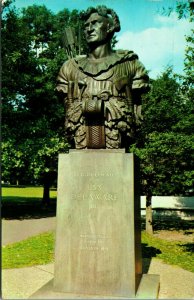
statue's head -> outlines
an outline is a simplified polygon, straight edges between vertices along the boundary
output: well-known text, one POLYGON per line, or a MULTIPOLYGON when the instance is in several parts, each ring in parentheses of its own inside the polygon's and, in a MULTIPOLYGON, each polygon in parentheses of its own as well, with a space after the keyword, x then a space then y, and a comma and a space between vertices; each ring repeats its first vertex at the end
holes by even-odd
POLYGON ((111 9, 110 9, 105 6, 97 6, 96 8, 92 7, 88 8, 86 11, 82 11, 80 14, 80 18, 84 21, 84 24, 86 40, 89 44, 94 43, 98 43, 103 42, 107 40, 111 40, 115 32, 121 31, 120 30, 120 23, 118 15, 111 9))

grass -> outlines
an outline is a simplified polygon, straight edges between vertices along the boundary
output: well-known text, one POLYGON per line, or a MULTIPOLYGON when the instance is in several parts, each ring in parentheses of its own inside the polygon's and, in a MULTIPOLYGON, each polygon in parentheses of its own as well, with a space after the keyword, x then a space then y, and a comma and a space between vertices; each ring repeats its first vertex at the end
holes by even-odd
MULTIPOLYGON (((50 263, 54 261, 54 234, 49 232, 33 237, 29 238, 24 241, 15 243, 11 245, 3 246, 2 253, 2 266, 4 269, 11 268, 19 268, 29 266, 37 265, 46 264, 50 263)), ((146 258, 156 257, 162 260, 166 263, 176 265, 180 267, 189 271, 194 272, 194 261, 193 244, 189 243, 185 244, 180 242, 171 242, 163 240, 147 234, 144 231, 142 235, 143 257, 146 258)))
POLYGON ((17 187, 9 186, 7 187, 2 187, 2 218, 7 219, 25 219, 36 218, 47 217, 56 215, 56 203, 57 191, 50 188, 50 202, 49 206, 45 207, 42 202, 43 194, 43 187, 17 187))
MULTIPOLYGON (((50 207, 46 209, 41 206, 41 201, 43 193, 43 187, 2 187, 2 217, 9 219, 37 218, 42 217, 54 216, 56 212, 56 191, 51 189, 50 196, 52 200, 50 207)), ((52 262, 54 259, 54 233, 45 233, 40 235, 26 239, 26 240, 2 247, 2 268, 19 268, 29 266, 45 264, 52 262)), ((153 236, 148 235, 143 231, 142 238, 142 243, 143 257, 148 258, 157 257, 167 263, 179 266, 189 271, 194 272, 194 243, 186 243, 174 241, 166 241, 153 236)))
MULTIPOLYGON (((13 202, 18 201, 18 198, 22 198, 20 199, 24 201, 26 197, 27 198, 37 200, 37 198, 42 198, 43 194, 43 187, 2 187, 2 200, 5 201, 9 201, 10 198, 13 202)), ((56 191, 54 190, 50 190, 50 197, 52 198, 56 198, 56 191)))
POLYGON ((144 243, 149 246, 147 247, 153 248, 153 247, 157 250, 156 253, 155 257, 162 259, 165 263, 169 264, 176 265, 184 269, 189 271, 194 272, 194 244, 192 243, 185 243, 178 241, 168 241, 160 239, 150 235, 143 232, 142 239, 142 243, 144 243))
POLYGON ((49 232, 32 237, 20 242, 5 246, 2 247, 2 268, 6 269, 13 268, 20 268, 29 266, 40 265, 51 263, 54 259, 54 234, 49 232))

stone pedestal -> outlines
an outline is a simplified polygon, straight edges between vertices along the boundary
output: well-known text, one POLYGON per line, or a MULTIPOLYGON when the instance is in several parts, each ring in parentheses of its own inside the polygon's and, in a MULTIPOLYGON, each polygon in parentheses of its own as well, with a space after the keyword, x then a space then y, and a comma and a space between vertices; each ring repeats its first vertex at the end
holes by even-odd
POLYGON ((82 150, 60 155, 59 162, 58 193, 57 226, 55 264, 54 289, 60 292, 86 294, 117 296, 127 296, 134 297, 140 280, 142 271, 141 264, 140 220, 139 197, 137 193, 139 189, 135 189, 134 177, 138 181, 138 177, 135 173, 135 166, 133 154, 127 154, 121 151, 101 150, 82 150))
MULTIPOLYGON (((41 290, 42 300, 44 292, 49 289, 53 297, 58 295, 60 299, 80 298, 85 299, 92 298, 106 299, 122 298, 126 299, 143 297, 144 292, 137 287, 143 286, 147 288, 149 300, 154 286, 154 298, 156 298, 158 289, 158 277, 147 277, 142 278, 141 236, 140 213, 140 204, 138 166, 133 154, 127 154, 120 150, 73 150, 66 154, 59 155, 58 183, 57 218, 54 282, 48 284, 46 289, 41 290)), ((36 295, 38 300, 38 292, 36 295)))

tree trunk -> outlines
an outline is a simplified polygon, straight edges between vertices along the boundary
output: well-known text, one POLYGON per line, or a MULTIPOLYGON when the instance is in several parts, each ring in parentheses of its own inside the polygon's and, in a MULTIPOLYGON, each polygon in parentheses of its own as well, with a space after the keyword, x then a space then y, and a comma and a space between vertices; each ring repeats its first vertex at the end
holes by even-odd
POLYGON ((50 203, 50 187, 51 187, 56 176, 56 172, 54 171, 48 171, 50 172, 45 172, 43 175, 43 182, 42 180, 44 190, 43 191, 43 196, 42 203, 45 205, 49 205, 50 203))
POLYGON ((151 206, 152 195, 146 195, 146 232, 150 234, 153 234, 153 230, 152 215, 152 204, 151 206))
POLYGON ((50 203, 50 181, 49 181, 47 176, 45 176, 45 178, 43 186, 43 196, 42 203, 45 205, 49 205, 50 203))

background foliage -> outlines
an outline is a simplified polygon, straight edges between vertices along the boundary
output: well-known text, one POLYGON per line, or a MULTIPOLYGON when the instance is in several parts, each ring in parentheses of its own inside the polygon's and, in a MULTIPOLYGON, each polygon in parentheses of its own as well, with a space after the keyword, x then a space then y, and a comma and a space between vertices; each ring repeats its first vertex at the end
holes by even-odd
MULTIPOLYGON (((70 12, 67 8, 55 14, 44 6, 32 5, 20 11, 15 8, 13 1, 6 1, 2 16, 2 100, 3 104, 2 115, 2 180, 6 182, 25 184, 33 183, 42 184, 51 183, 56 178, 57 154, 68 149, 68 144, 65 137, 64 128, 64 111, 63 104, 55 93, 56 79, 60 65, 68 58, 63 47, 63 31, 65 27, 72 26, 78 38, 80 29, 80 39, 82 54, 87 51, 86 46, 82 38, 82 24, 80 23, 77 9, 70 12)), ((129 150, 135 152, 141 161, 142 193, 147 195, 160 194, 182 194, 193 192, 194 178, 194 120, 193 103, 194 99, 193 84, 193 34, 187 37, 187 47, 185 51, 185 73, 181 76, 174 74, 172 67, 167 67, 157 79, 151 80, 152 86, 151 91, 143 98, 143 109, 144 121, 137 134, 137 141, 129 150)), ((178 2, 176 8, 180 18, 186 17, 193 21, 193 10, 187 5, 181 6, 178 2)))

